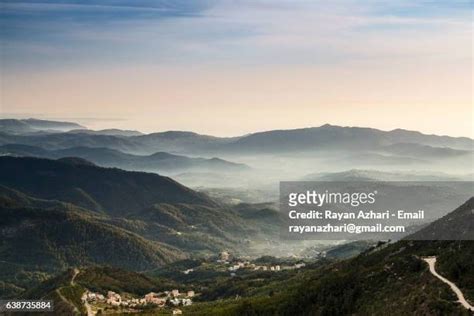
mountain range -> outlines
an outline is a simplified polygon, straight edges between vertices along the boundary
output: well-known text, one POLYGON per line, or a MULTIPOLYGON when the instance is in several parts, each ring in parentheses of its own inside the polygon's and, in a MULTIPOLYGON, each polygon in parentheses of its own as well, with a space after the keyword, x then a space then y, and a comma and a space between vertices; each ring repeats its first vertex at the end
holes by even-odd
MULTIPOLYGON (((116 129, 93 131, 74 123, 30 120, 0 120, 0 297, 51 298, 57 303, 57 311, 66 314, 86 312, 80 298, 86 289, 105 292, 109 290, 135 295, 183 286, 199 289, 203 293, 185 313, 199 315, 375 315, 386 313, 430 315, 460 314, 464 312, 449 289, 431 275, 421 257, 436 256, 440 273, 457 284, 471 301, 474 297, 473 198, 459 207, 460 201, 472 196, 472 185, 470 176, 452 176, 432 169, 428 172, 412 171, 439 163, 440 170, 472 167, 474 139, 429 135, 404 130, 382 131, 374 129, 333 126, 271 131, 226 138, 179 131, 144 134, 134 131, 116 129), (222 269, 211 257, 224 249, 247 259, 279 249, 291 258, 273 258, 291 261, 296 247, 308 247, 279 239, 281 216, 275 208, 276 183, 289 175, 294 180, 321 181, 343 181, 346 186, 353 186, 355 181, 368 181, 367 188, 373 186, 388 196, 389 202, 402 207, 425 204, 431 208, 428 218, 436 221, 409 228, 418 231, 400 241, 342 245, 338 251, 351 254, 315 260, 305 268, 278 272, 261 271, 230 275, 227 265, 222 269), (205 177, 214 178, 218 188, 207 187, 202 191, 194 190, 160 174, 168 174, 177 179, 201 180, 205 177), (203 263, 203 271, 186 279, 181 270, 192 268, 198 261, 203 263), (162 279, 157 271, 178 272, 176 278, 162 279), (243 203, 252 194, 258 195, 259 204, 243 203), (357 169, 360 165, 381 166, 380 170, 357 169), (403 171, 394 171, 393 165, 404 165, 403 171), (340 260, 356 253, 360 255, 350 259, 340 260), (392 181, 412 181, 407 185, 392 181)), ((331 253, 331 245, 323 247, 331 253)))
POLYGON ((468 138, 428 135, 417 132, 400 130, 384 131, 368 128, 333 126, 327 124, 319 127, 261 132, 234 137, 218 137, 182 131, 172 131, 147 134, 139 134, 133 131, 115 129, 98 131, 83 129, 73 129, 66 132, 50 132, 46 130, 32 134, 13 134, 4 129, 0 130, 0 153, 58 159, 62 157, 73 156, 83 158, 101 166, 116 167, 128 170, 156 172, 174 177, 193 187, 243 187, 266 186, 283 179, 296 179, 320 169, 328 171, 335 170, 376 168, 382 170, 430 170, 434 172, 445 171, 452 173, 463 173, 470 172, 469 167, 474 157, 474 140, 468 138))
POLYGON ((309 174, 305 176, 300 180, 305 181, 457 181, 471 179, 473 178, 468 175, 464 176, 456 176, 439 172, 438 173, 430 172, 410 171, 412 172, 403 171, 399 172, 395 171, 382 171, 376 170, 354 169, 345 171, 339 172, 321 172, 309 174))
POLYGON ((132 130, 110 129, 94 130, 84 129, 74 129, 69 131, 69 133, 82 134, 90 134, 101 135, 122 136, 133 136, 144 135, 144 134, 138 131, 132 130))
POLYGON ((21 191, 34 197, 45 199, 54 199, 72 203, 99 212, 106 212, 110 214, 125 214, 140 210, 158 203, 188 203, 209 206, 217 206, 214 202, 206 196, 181 185, 169 178, 150 173, 134 172, 129 172, 113 168, 102 168, 81 163, 24 157, 19 158, 4 156, 0 158, 0 184, 21 191))
POLYGON ((170 173, 197 172, 226 172, 247 171, 251 169, 244 164, 233 163, 219 158, 195 158, 171 154, 164 152, 159 152, 149 155, 135 155, 121 152, 113 149, 100 147, 73 147, 64 149, 50 150, 35 146, 14 144, 0 146, 0 154, 6 155, 48 158, 53 159, 68 157, 79 157, 90 161, 100 166, 115 167, 127 170, 133 170, 170 173))
POLYGON ((454 149, 463 149, 472 150, 474 143, 473 139, 443 136, 427 135, 417 132, 398 129, 388 132, 370 128, 348 127, 334 126, 328 124, 318 127, 289 130, 278 130, 256 133, 241 137, 230 143, 223 145, 224 149, 232 150, 270 152, 311 151, 316 151, 322 149, 340 149, 342 148, 354 150, 379 148, 379 147, 402 143, 416 144, 437 147, 450 147, 454 149))
POLYGON ((63 132, 68 131, 74 129, 80 129, 84 127, 76 123, 71 122, 67 122, 44 120, 34 119, 0 119, 0 129, 2 132, 14 134, 26 134, 54 132, 63 132))
POLYGON ((203 153, 207 152, 220 153, 271 153, 310 152, 323 150, 339 150, 344 149, 357 151, 364 150, 383 150, 393 153, 399 153, 416 152, 421 155, 428 155, 434 153, 444 156, 457 155, 472 151, 474 147, 474 140, 464 137, 453 137, 421 134, 420 132, 402 130, 384 131, 368 128, 332 126, 327 124, 319 127, 288 130, 279 130, 260 132, 242 136, 227 138, 196 134, 191 132, 173 131, 131 136, 129 132, 100 133, 96 132, 74 132, 44 135, 9 135, 7 129, 1 129, 3 133, 0 137, 0 144, 21 144, 38 146, 48 149, 60 149, 77 146, 96 147, 106 147, 132 153, 145 153, 149 154, 159 151, 164 151, 174 153, 203 153))

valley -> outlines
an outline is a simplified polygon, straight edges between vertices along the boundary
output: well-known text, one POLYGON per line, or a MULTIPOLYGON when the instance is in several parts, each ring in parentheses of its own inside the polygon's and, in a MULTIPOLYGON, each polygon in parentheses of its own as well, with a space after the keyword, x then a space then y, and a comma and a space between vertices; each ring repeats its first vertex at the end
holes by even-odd
MULTIPOLYGON (((11 134, 4 133, 0 139, 0 257, 0 297, 49 298, 55 302, 56 313, 67 315, 130 314, 169 315, 175 313, 198 315, 381 314, 388 306, 403 314, 461 314, 465 312, 453 293, 438 284, 419 257, 437 256, 437 270, 458 286, 469 305, 474 298, 472 274, 473 191, 472 175, 458 165, 452 168, 437 168, 471 158, 472 140, 427 136, 412 132, 405 133, 326 126, 310 129, 271 132, 225 139, 184 132, 139 134, 132 131, 40 130, 13 128, 9 121, 11 134), (343 191, 362 184, 367 192, 382 192, 387 200, 386 207, 423 205, 430 209, 420 226, 410 226, 403 240, 284 240, 280 235, 283 219, 279 207, 279 180, 298 180, 332 184, 343 191), (361 152, 392 151, 390 160, 381 160, 380 169, 358 169, 357 161, 350 170, 336 170, 329 161, 345 155, 335 148, 358 140, 361 152), (393 158, 400 156, 432 161, 429 170, 409 171, 418 165, 393 165, 393 158), (402 140, 416 145, 397 145, 402 140)), ((360 215, 362 220, 385 217, 387 212, 346 213, 347 219, 360 215)), ((332 220, 343 220, 344 213, 325 211, 332 220)), ((370 197, 350 197, 348 205, 370 197)), ((317 211, 298 215, 318 218, 317 211)), ((405 212, 412 220, 415 213, 405 212)))
POLYGON ((381 1, 247 0, 0 0, 0 316, 436 316, 474 316, 474 205, 473 0, 385 0, 381 1))

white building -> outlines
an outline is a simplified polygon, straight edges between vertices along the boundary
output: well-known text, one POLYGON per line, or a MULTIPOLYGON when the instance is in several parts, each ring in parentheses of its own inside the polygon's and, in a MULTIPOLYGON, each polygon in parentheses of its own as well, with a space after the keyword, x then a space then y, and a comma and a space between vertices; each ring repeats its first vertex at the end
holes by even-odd
POLYGON ((107 304, 109 304, 115 306, 119 306, 122 300, 120 295, 112 291, 108 291, 107 296, 107 304))
POLYGON ((172 305, 177 306, 180 304, 180 300, 177 298, 173 298, 175 299, 171 299, 170 302, 172 305))
POLYGON ((229 261, 230 257, 230 253, 226 251, 222 251, 220 254, 219 258, 220 260, 226 262, 224 261, 229 261))

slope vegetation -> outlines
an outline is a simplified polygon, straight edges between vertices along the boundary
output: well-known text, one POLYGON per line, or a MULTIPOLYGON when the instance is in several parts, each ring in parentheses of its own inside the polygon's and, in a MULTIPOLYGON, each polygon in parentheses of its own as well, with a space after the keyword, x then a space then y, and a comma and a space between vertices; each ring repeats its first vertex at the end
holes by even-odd
POLYGON ((19 190, 37 198, 50 199, 55 199, 68 202, 100 212, 105 212, 111 214, 125 214, 141 210, 156 203, 185 203, 212 206, 217 205, 206 196, 189 189, 183 186, 169 178, 154 174, 138 172, 129 172, 118 169, 104 168, 83 164, 76 164, 65 161, 57 161, 48 159, 8 157, 0 157, 0 184, 19 190))

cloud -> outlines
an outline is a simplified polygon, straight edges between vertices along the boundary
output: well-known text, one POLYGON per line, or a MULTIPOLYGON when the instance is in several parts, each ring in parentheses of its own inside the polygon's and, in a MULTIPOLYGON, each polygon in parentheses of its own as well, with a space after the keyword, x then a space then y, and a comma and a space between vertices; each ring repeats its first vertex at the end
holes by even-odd
POLYGON ((217 0, 195 1, 179 0, 169 1, 163 0, 51 1, 2 1, 0 21, 4 27, 0 32, 3 48, 3 62, 8 68, 23 67, 61 67, 74 65, 95 67, 103 65, 176 63, 181 64, 210 63, 223 63, 239 65, 278 64, 321 64, 345 62, 363 59, 381 59, 438 55, 446 56, 452 47, 465 48, 472 35, 470 8, 465 1, 454 1, 449 4, 439 1, 366 1, 248 0, 217 0))
POLYGON ((0 11, 2 58, 2 101, 12 113, 44 113, 52 117, 136 117, 134 129, 147 123, 151 131, 159 128, 210 129, 204 132, 239 133, 263 128, 292 127, 315 124, 315 120, 340 122, 346 124, 372 125, 375 116, 380 127, 419 126, 419 122, 433 130, 443 127, 455 134, 470 135, 472 104, 472 34, 471 9, 460 3, 448 4, 435 1, 336 0, 332 1, 286 0, 221 0, 209 2, 138 1, 61 1, 8 3, 9 8, 0 11), (445 125, 446 115, 451 115, 452 126, 445 125))

